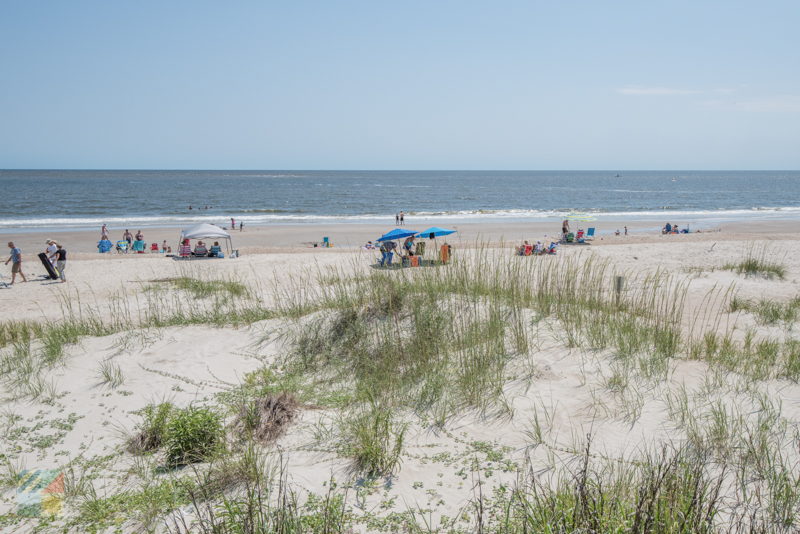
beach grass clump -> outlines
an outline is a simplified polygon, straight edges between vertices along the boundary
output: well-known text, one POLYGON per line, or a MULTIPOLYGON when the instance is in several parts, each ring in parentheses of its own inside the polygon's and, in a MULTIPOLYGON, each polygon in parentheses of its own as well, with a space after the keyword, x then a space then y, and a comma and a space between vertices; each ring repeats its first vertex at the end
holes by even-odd
POLYGON ((730 303, 729 312, 734 313, 740 311, 744 311, 753 314, 757 322, 762 325, 789 324, 797 322, 800 315, 800 297, 796 297, 786 302, 781 302, 768 299, 761 299, 754 301, 734 297, 730 303))
POLYGON ((152 282, 166 283, 177 289, 189 292, 195 298, 207 298, 215 295, 220 296, 245 297, 249 295, 248 287, 242 283, 234 280, 203 280, 194 278, 187 276, 159 279, 152 282))
POLYGON ((166 426, 166 438, 164 444, 166 451, 166 464, 172 466, 177 466, 206 461, 210 459, 224 448, 225 434, 221 416, 211 409, 206 407, 195 407, 191 406, 171 413, 166 426))
POLYGON ((184 477, 180 479, 171 478, 149 483, 140 488, 128 490, 101 497, 93 490, 79 502, 75 515, 68 520, 68 524, 78 531, 100 532, 103 527, 115 527, 118 531, 120 524, 127 523, 137 532, 153 532, 155 527, 162 522, 164 517, 177 508, 191 502, 191 493, 195 483, 191 477, 184 477))
POLYGON ((262 444, 272 443, 286 432, 288 426, 294 421, 300 409, 300 404, 292 393, 282 392, 264 397, 260 397, 242 402, 237 413, 235 425, 246 434, 262 444))
POLYGON ((781 280, 785 279, 786 273, 786 266, 771 259, 766 246, 752 246, 744 257, 737 262, 725 264, 722 269, 730 270, 742 275, 749 276, 759 276, 770 279, 775 278, 781 280))
POLYGON ((721 509, 720 494, 721 479, 712 477, 707 474, 704 458, 686 451, 669 452, 627 465, 620 464, 600 470, 590 464, 590 454, 587 449, 577 470, 571 476, 560 478, 556 484, 550 486, 541 484, 533 476, 525 480, 514 490, 501 492, 494 501, 472 503, 476 531, 516 533, 533 532, 620 532, 643 533, 715 533, 715 520, 721 509))
POLYGON ((389 476, 399 467, 403 450, 406 425, 398 421, 397 416, 389 407, 375 403, 371 403, 366 407, 346 418, 341 426, 341 440, 338 447, 342 456, 353 459, 354 465, 354 470, 368 477, 389 476))
POLYGON ((124 375, 119 365, 109 360, 105 360, 101 362, 98 374, 102 384, 106 384, 113 389, 115 389, 124 383, 124 375))
POLYGON ((168 425, 171 416, 176 411, 176 407, 172 404, 168 402, 163 402, 158 404, 151 404, 144 407, 140 413, 142 420, 135 434, 129 441, 128 446, 128 450, 136 454, 140 454, 158 449, 166 442, 168 425))
POLYGON ((781 340, 770 338, 756 339, 754 332, 749 332, 741 343, 734 341, 730 333, 724 334, 708 331, 700 338, 689 342, 688 355, 690 359, 703 360, 718 366, 725 370, 749 377, 755 380, 766 380, 774 378, 783 378, 796 382, 800 381, 800 341, 792 339, 781 340))
MULTIPOLYGON (((276 468, 249 460, 247 452, 239 462, 246 473, 240 478, 239 491, 217 494, 218 482, 208 483, 204 476, 189 487, 190 505, 174 512, 166 522, 166 532, 173 534, 248 534, 275 533, 311 533, 342 534, 354 531, 359 524, 358 518, 347 503, 348 492, 346 488, 340 488, 333 478, 326 484, 328 491, 322 495, 305 492, 299 494, 289 483, 288 470, 284 461, 276 468)), ((396 533, 403 523, 399 522, 386 522, 396 533)))

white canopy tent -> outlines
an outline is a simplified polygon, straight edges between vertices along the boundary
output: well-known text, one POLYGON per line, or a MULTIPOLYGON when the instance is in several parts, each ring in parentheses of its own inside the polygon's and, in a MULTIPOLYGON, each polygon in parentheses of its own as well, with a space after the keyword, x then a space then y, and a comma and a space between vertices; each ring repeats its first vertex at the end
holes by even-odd
POLYGON ((217 226, 205 223, 186 229, 182 230, 180 241, 182 243, 184 239, 208 239, 225 240, 227 249, 228 256, 231 257, 232 247, 231 235, 223 229, 217 226))

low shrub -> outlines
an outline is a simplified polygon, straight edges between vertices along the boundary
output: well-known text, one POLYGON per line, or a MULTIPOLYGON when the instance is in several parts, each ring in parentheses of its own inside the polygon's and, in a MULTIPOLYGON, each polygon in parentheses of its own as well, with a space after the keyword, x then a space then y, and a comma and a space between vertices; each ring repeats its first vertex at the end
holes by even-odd
POLYGON ((168 465, 182 465, 204 461, 210 458, 224 446, 224 431, 220 415, 208 408, 189 407, 176 411, 170 418, 167 426, 166 453, 166 461, 168 465))

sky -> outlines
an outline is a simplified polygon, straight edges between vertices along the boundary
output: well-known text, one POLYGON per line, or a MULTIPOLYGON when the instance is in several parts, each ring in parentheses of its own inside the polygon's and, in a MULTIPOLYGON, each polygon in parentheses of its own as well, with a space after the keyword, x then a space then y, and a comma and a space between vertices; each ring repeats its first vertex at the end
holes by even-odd
POLYGON ((0 168, 203 169, 619 169, 800 169, 800 1, 749 2, 721 1, 430 1, 153 1, 8 0, 0 3, 0 168))

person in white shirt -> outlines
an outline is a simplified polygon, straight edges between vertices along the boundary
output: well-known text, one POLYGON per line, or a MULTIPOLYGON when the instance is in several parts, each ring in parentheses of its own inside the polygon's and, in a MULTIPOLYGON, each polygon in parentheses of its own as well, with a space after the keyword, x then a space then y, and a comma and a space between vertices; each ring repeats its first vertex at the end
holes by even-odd
POLYGON ((46 240, 47 245, 45 252, 51 264, 55 266, 55 254, 57 250, 57 243, 53 240, 46 240))

